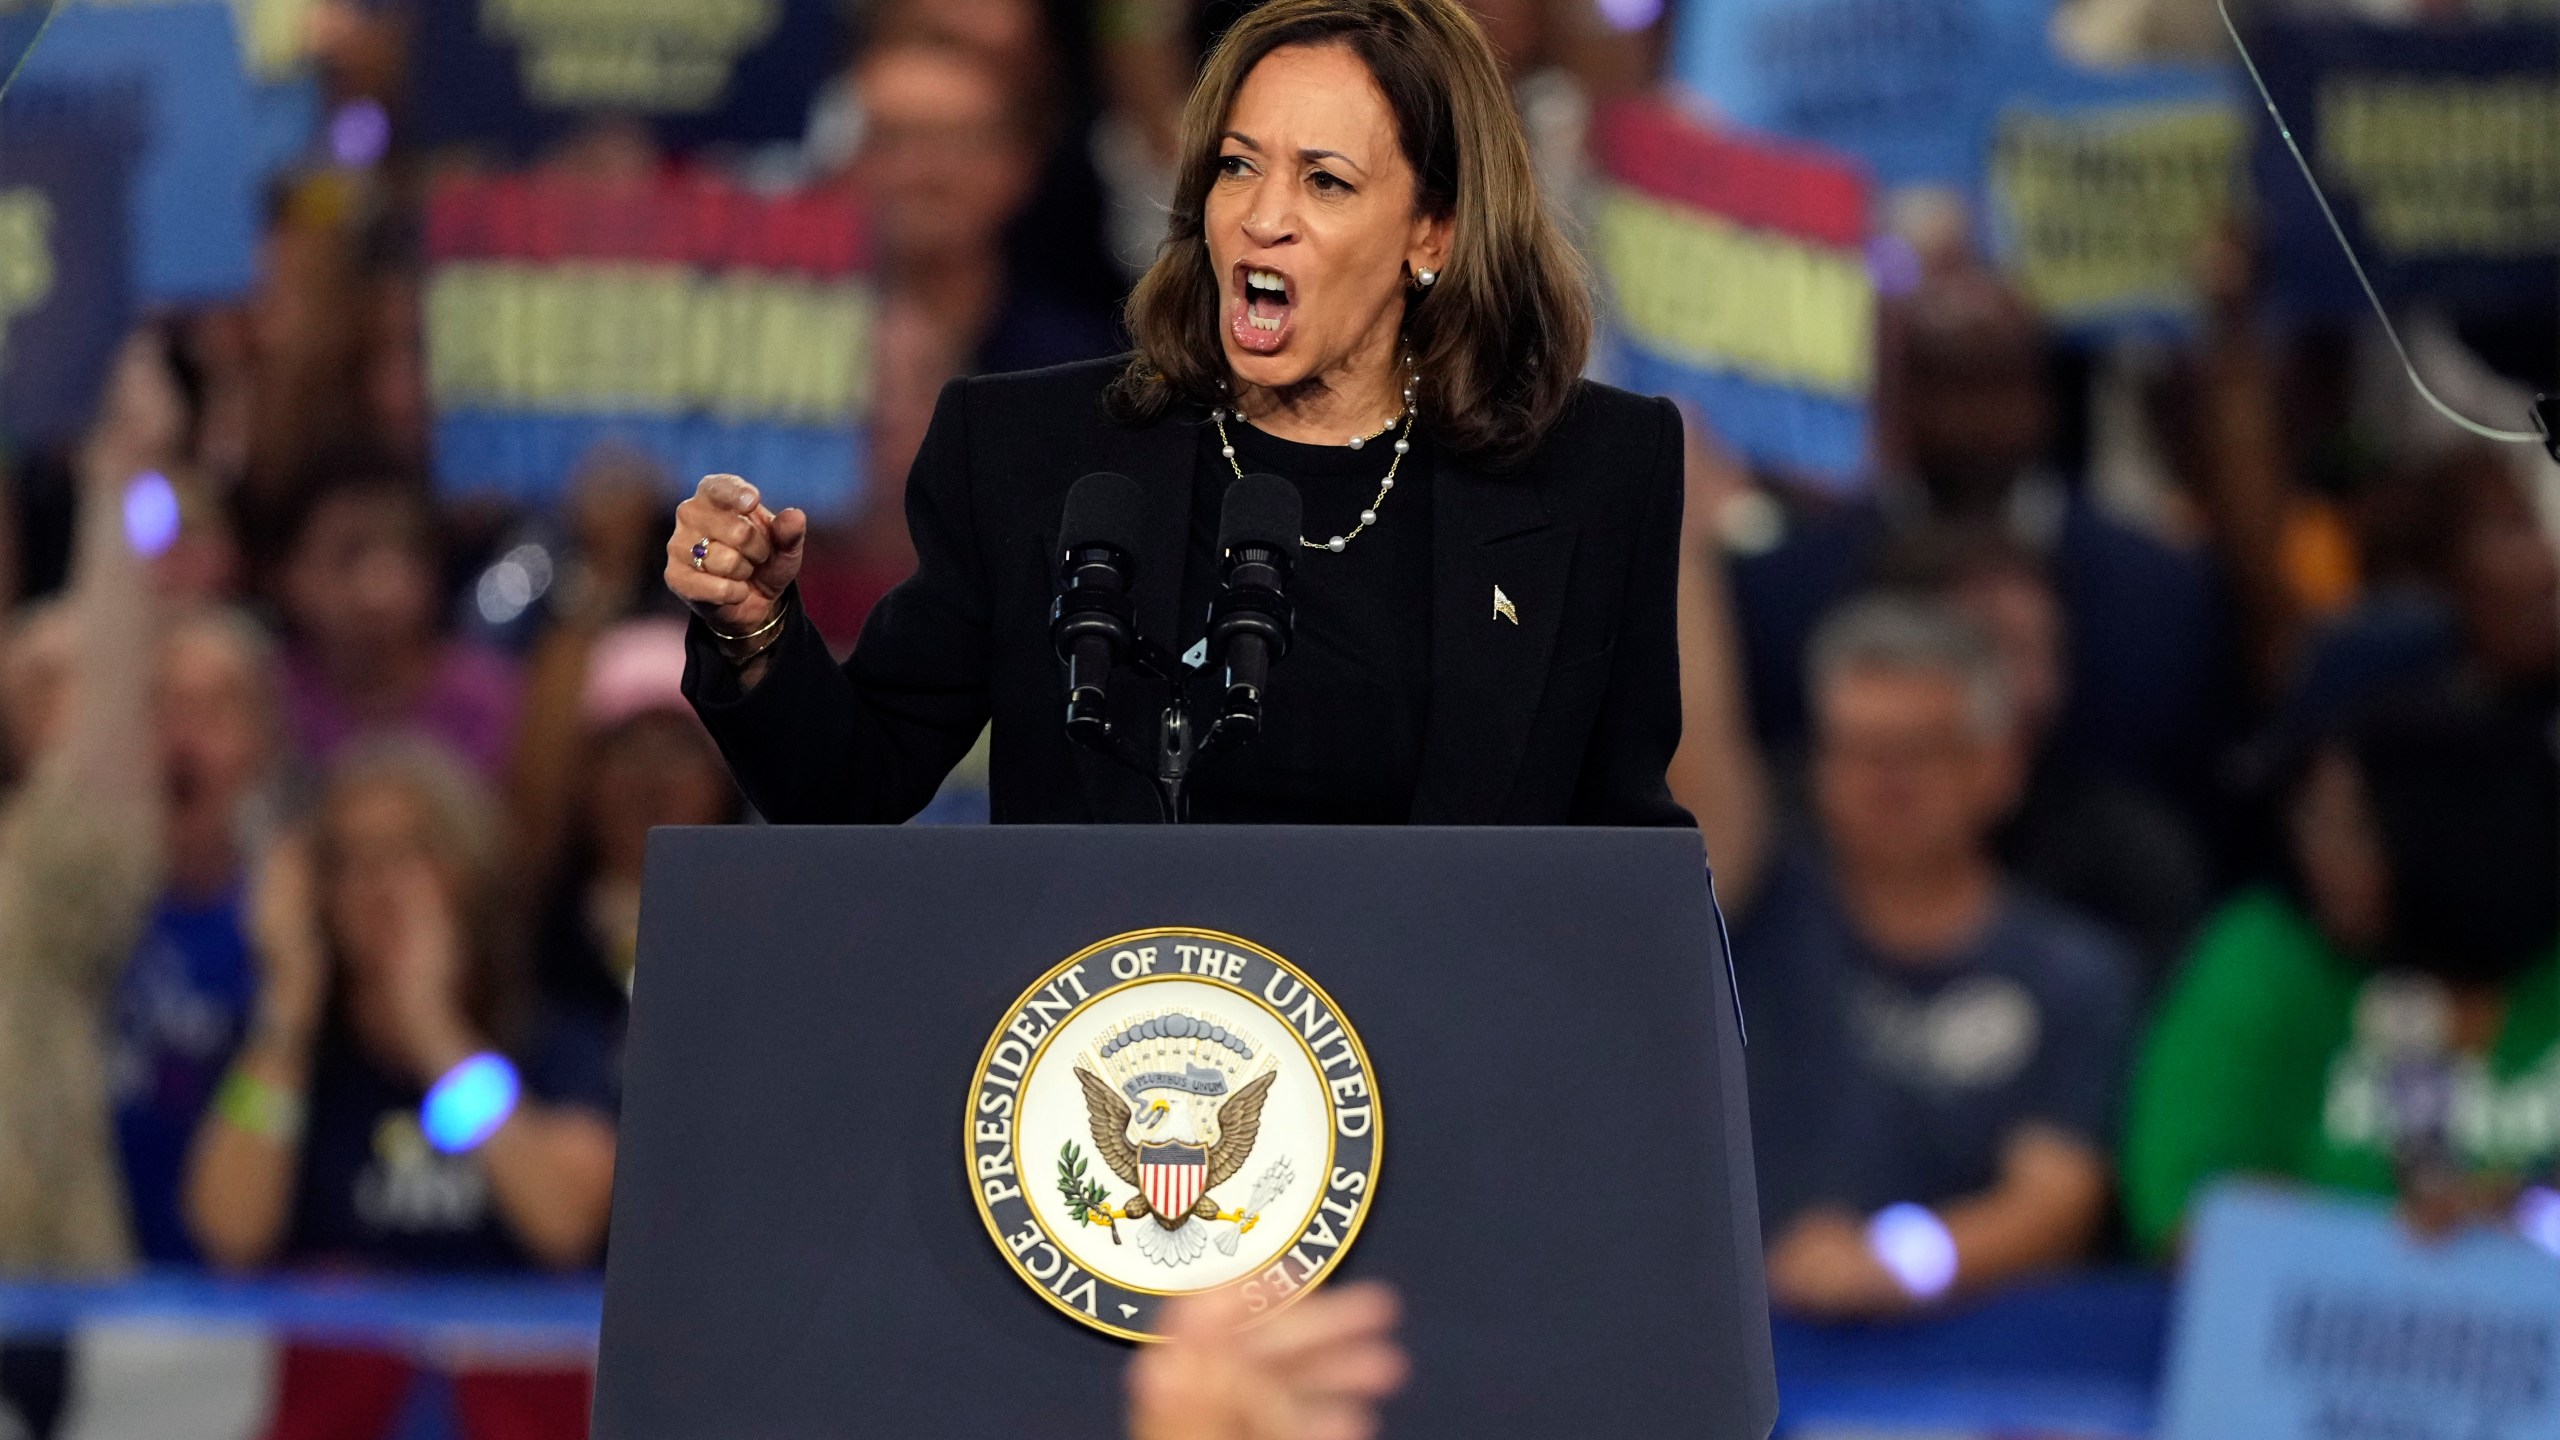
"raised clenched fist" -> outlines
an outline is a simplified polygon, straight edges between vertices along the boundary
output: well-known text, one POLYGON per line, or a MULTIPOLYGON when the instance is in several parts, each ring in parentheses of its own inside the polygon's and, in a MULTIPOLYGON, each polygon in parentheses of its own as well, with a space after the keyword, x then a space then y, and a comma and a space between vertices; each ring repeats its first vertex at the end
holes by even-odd
POLYGON ((794 507, 777 513, 765 508, 755 487, 736 475, 716 474, 702 478, 694 495, 680 503, 667 548, 666 585, 719 632, 733 636, 755 632, 773 618, 801 567, 808 528, 807 515, 794 507))

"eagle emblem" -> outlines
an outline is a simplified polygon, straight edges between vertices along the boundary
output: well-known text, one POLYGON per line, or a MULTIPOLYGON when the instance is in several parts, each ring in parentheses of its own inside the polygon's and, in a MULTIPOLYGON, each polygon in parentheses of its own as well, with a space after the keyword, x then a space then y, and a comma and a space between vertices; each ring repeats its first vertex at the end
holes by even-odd
POLYGON ((1132 1222, 1132 1239, 1146 1259, 1168 1267, 1185 1265, 1206 1251, 1211 1225, 1234 1224, 1214 1238, 1228 1255, 1292 1179, 1286 1157, 1268 1164, 1244 1206, 1225 1209, 1211 1193, 1244 1171, 1258 1140, 1264 1106, 1277 1077, 1276 1065, 1239 1032, 1213 1015, 1171 1008, 1129 1021, 1086 1051, 1075 1067, 1092 1140, 1105 1167, 1135 1194, 1114 1205, 1098 1183, 1084 1176, 1082 1158, 1070 1149, 1061 1156, 1061 1186, 1078 1223, 1104 1225, 1121 1244, 1120 1220, 1132 1222))

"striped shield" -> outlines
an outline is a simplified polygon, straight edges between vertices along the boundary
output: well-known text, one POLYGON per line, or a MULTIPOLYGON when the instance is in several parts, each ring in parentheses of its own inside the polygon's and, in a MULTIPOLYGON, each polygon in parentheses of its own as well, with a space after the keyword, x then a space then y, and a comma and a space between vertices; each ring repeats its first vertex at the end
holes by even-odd
POLYGON ((1150 1208, 1160 1216, 1179 1219, 1187 1214, 1205 1189, 1208 1157, 1205 1148, 1171 1144, 1140 1147, 1140 1179, 1150 1208))

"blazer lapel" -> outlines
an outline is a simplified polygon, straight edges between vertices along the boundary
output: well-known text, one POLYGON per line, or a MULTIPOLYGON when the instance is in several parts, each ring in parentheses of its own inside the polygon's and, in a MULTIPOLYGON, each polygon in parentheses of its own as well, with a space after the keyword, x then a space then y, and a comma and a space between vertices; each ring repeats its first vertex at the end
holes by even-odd
MULTIPOLYGON (((1078 476, 1102 470, 1124 474, 1139 484, 1147 499, 1147 528, 1141 539, 1135 600, 1140 633, 1169 652, 1180 649, 1178 621, 1190 543, 1192 500, 1198 451, 1197 416, 1186 407, 1142 429, 1106 424, 1078 476)), ((1082 787, 1098 821, 1148 824, 1159 818, 1149 781, 1116 762, 1079 746, 1075 748, 1082 787)), ((1152 749, 1157 714, 1167 698, 1159 685, 1125 673, 1115 687, 1114 722, 1143 757, 1152 749)))
POLYGON ((1417 824, 1486 824, 1498 822, 1525 754, 1561 621, 1572 556, 1572 528, 1550 523, 1529 475, 1494 480, 1445 462, 1434 475, 1434 555, 1431 702, 1411 820, 1417 824), (1509 613, 1496 609, 1498 588, 1509 613))

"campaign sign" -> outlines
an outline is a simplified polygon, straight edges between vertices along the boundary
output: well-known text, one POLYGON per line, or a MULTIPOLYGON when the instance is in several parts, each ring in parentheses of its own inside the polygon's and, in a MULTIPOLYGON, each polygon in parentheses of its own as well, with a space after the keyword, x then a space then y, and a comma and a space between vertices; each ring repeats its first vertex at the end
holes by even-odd
POLYGON ((2198 266, 2208 243, 2229 220, 2242 188, 2247 121, 2226 72, 2183 67, 2152 67, 2100 74, 2057 63, 2046 75, 2011 97, 1998 116, 1985 187, 1993 248, 2027 295, 2052 323, 2092 338, 2192 330, 2202 316, 2198 266))
POLYGON ((2378 1204, 2231 1184, 2208 1196, 2195 1219, 2158 1434, 2164 1440, 2544 1440, 2560 1433, 2560 1261, 2512 1235, 2478 1231, 2433 1244, 2414 1239, 2378 1204))
MULTIPOLYGON (((141 80, 145 99, 144 142, 134 180, 132 278, 136 302, 148 305, 215 302, 245 294, 255 282, 262 185, 268 172, 256 139, 255 103, 235 32, 232 7, 218 0, 140 5, 67 4, 29 52, 20 82, 72 86, 141 80)), ((42 8, 23 0, 20 11, 42 8)))
POLYGON ((128 246, 131 180, 141 146, 146 98, 138 81, 70 87, 21 81, 0 102, 0 442, 20 451, 70 442, 87 430, 131 313, 128 246))
MULTIPOLYGON (((2560 30, 2547 23, 2418 27, 2323 22, 2270 25, 2250 40, 2262 73, 2376 284, 2387 295, 2419 295, 2455 313, 2512 316, 2521 306, 2548 306, 2560 268, 2560 30)), ((2279 298, 2298 308, 2331 312, 2363 305, 2360 291, 2302 176, 2263 115, 2252 159, 2273 256, 2267 269, 2279 298)))
POLYGON ((1863 252, 1868 223, 1868 186, 1851 165, 1806 149, 1750 142, 1705 131, 1666 106, 1627 101, 1602 110, 1593 135, 1604 175, 1592 243, 1611 302, 1603 356, 1611 374, 1633 389, 1669 395, 1696 406, 1736 452, 1759 464, 1817 483, 1844 485, 1861 471, 1875 358, 1875 295, 1863 252))
POLYGON ((425 332, 440 481, 453 490, 502 492, 536 505, 551 500, 582 457, 604 441, 635 446, 687 480, 714 471, 752 474, 774 502, 824 514, 848 511, 859 496, 863 430, 871 396, 873 295, 859 210, 841 191, 758 196, 708 176, 687 174, 611 189, 569 177, 457 175, 440 182, 429 198, 425 332))
POLYGON ((2046 0, 1715 0, 1682 8, 1670 60, 1672 75, 1724 120, 1839 150, 1864 162, 1880 185, 1936 184, 1969 187, 1975 182, 1995 105, 2010 79, 2040 56, 2050 7, 2046 0))
POLYGON ((308 30, 323 0, 77 0, 90 7, 171 9, 184 6, 213 5, 232 11, 240 62, 251 86, 251 146, 257 172, 265 177, 304 157, 319 126, 321 100, 308 43, 308 30))
POLYGON ((593 116, 637 117, 648 121, 662 142, 681 149, 710 143, 794 140, 803 133, 813 95, 844 56, 830 0, 420 0, 416 7, 416 122, 427 143, 486 142, 521 152, 593 116))

